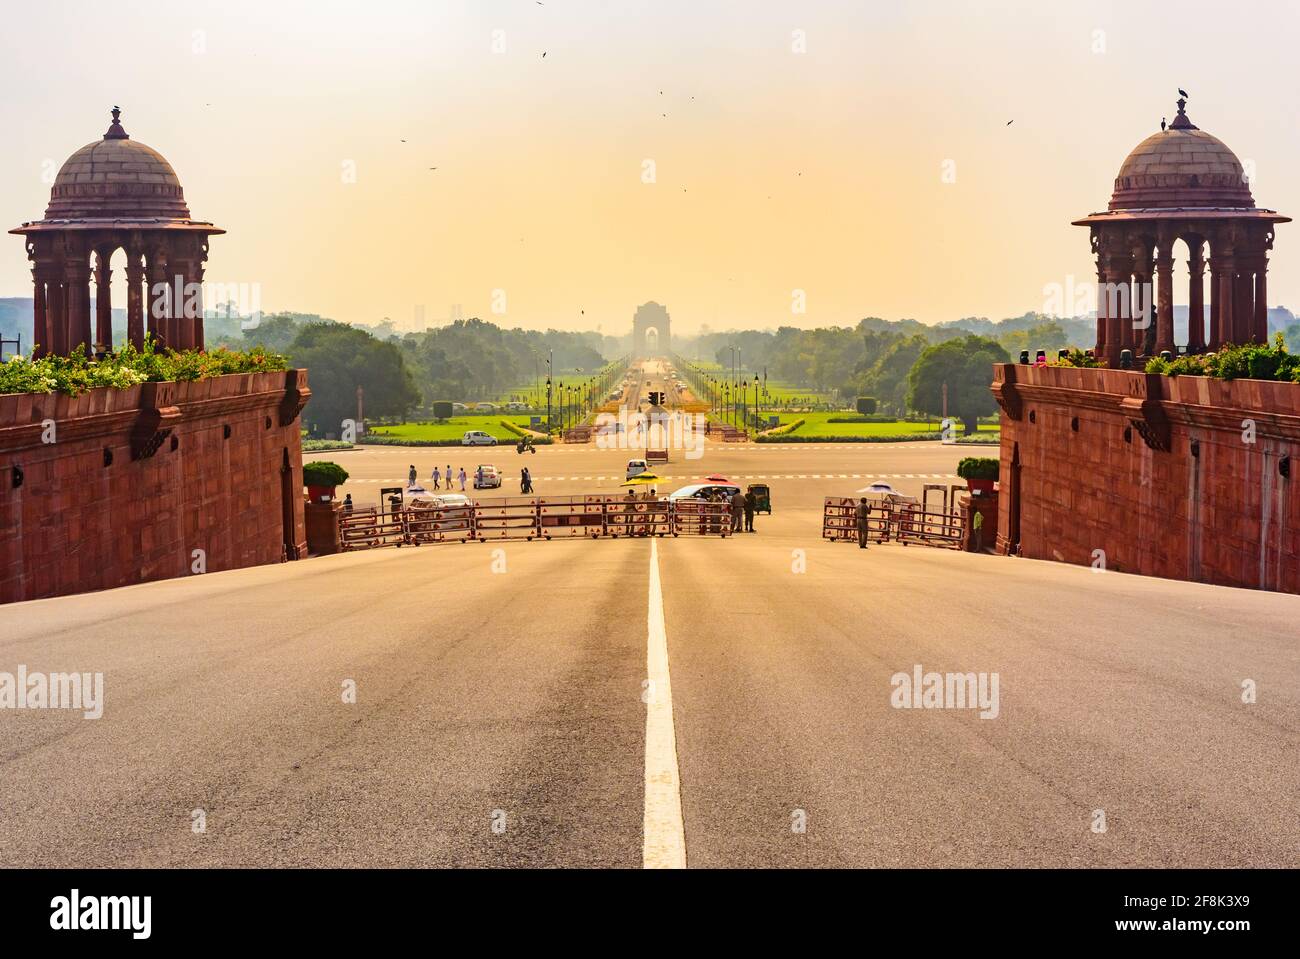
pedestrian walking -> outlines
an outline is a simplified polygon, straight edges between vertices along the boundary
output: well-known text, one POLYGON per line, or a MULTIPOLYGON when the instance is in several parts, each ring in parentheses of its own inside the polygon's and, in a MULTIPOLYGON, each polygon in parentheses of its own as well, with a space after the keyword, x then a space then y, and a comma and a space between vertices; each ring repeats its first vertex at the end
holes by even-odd
POLYGON ((408 481, 408 486, 415 486, 418 481, 418 474, 415 466, 413 464, 409 466, 408 481))
POLYGON ((343 510, 346 512, 353 512, 354 506, 350 492, 345 497, 343 504, 343 510))
POLYGON ((475 489, 482 488, 483 476, 483 469, 481 465, 476 468, 475 477, 475 489))
MULTIPOLYGON (((434 490, 440 490, 440 484, 441 474, 438 466, 436 464, 432 474, 433 486, 434 490)), ((448 478, 450 485, 450 475, 448 478)))
POLYGON ((521 472, 521 493, 526 495, 532 493, 532 489, 531 476, 528 468, 524 467, 521 472))
POLYGON ((754 528, 755 498, 752 493, 746 492, 743 496, 743 504, 745 531, 751 533, 755 532, 754 528))
POLYGON ((855 508, 855 521, 859 548, 864 549, 868 548, 867 542, 869 529, 868 525, 869 515, 869 507, 867 498, 863 496, 855 508))
MULTIPOLYGON (((463 466, 462 466, 459 472, 459 483, 461 492, 464 492, 466 488, 467 475, 463 466)), ((448 468, 450 472, 450 465, 448 468)))
POLYGON ((744 506, 741 493, 738 489, 732 496, 730 502, 732 526, 732 532, 740 532, 742 528, 744 506))

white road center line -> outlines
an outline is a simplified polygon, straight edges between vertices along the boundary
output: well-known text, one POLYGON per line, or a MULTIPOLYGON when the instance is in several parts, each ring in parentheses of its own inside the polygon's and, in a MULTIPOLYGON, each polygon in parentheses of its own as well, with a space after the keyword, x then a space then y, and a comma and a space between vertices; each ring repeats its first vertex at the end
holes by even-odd
POLYGON ((648 868, 686 868, 686 854, 680 792, 680 781, 673 721, 666 632, 656 539, 651 539, 648 599, 647 677, 649 681, 645 741, 645 791, 643 833, 643 867, 648 868))

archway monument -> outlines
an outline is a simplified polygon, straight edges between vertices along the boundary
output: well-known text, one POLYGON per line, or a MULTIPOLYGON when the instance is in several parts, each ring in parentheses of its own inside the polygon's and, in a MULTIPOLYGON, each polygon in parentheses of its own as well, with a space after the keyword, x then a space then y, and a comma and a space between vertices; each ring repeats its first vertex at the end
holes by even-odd
POLYGON ((635 358, 648 356, 646 336, 648 330, 653 329, 658 333, 655 355, 669 355, 671 351, 671 320, 667 308, 652 300, 637 308, 633 321, 633 335, 632 354, 635 358))

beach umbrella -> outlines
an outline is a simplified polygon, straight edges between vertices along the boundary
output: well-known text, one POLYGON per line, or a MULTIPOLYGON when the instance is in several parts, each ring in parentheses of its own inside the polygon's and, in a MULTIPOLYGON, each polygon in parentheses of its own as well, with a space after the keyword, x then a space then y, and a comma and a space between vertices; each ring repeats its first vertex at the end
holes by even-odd
POLYGON ((629 479, 620 485, 624 486, 645 485, 656 483, 661 481, 661 477, 651 473, 641 473, 629 479))

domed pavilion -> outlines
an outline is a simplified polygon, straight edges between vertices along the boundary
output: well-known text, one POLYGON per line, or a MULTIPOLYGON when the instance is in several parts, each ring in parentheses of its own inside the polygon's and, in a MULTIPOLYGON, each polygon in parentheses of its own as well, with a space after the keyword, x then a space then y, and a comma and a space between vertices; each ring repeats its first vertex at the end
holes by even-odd
POLYGON ((159 152, 130 138, 120 123, 120 109, 112 109, 112 123, 102 138, 72 153, 57 174, 44 218, 9 231, 26 237, 28 256, 33 263, 34 301, 33 343, 38 355, 68 355, 82 348, 90 356, 112 349, 110 259, 119 247, 126 253, 127 340, 138 348, 143 346, 146 328, 162 347, 203 349, 204 340, 201 298, 189 294, 202 283, 210 236, 225 233, 211 223, 192 219, 176 171, 159 152), (90 287, 92 272, 96 286, 94 326, 92 330, 90 287))
POLYGON ((1073 222, 1089 228, 1097 265, 1099 289, 1096 355, 1117 368, 1123 349, 1137 357, 1155 355, 1164 351, 1197 353, 1229 344, 1267 341, 1267 253, 1272 249, 1275 225, 1291 219, 1255 205, 1249 177, 1238 158, 1223 142, 1193 125, 1180 97, 1173 122, 1139 143, 1121 165, 1108 209, 1073 222), (1173 247, 1180 239, 1187 245, 1189 277, 1189 329, 1186 343, 1176 344, 1173 317, 1173 247), (1207 330, 1203 279, 1207 266, 1210 274, 1210 313, 1207 330))

